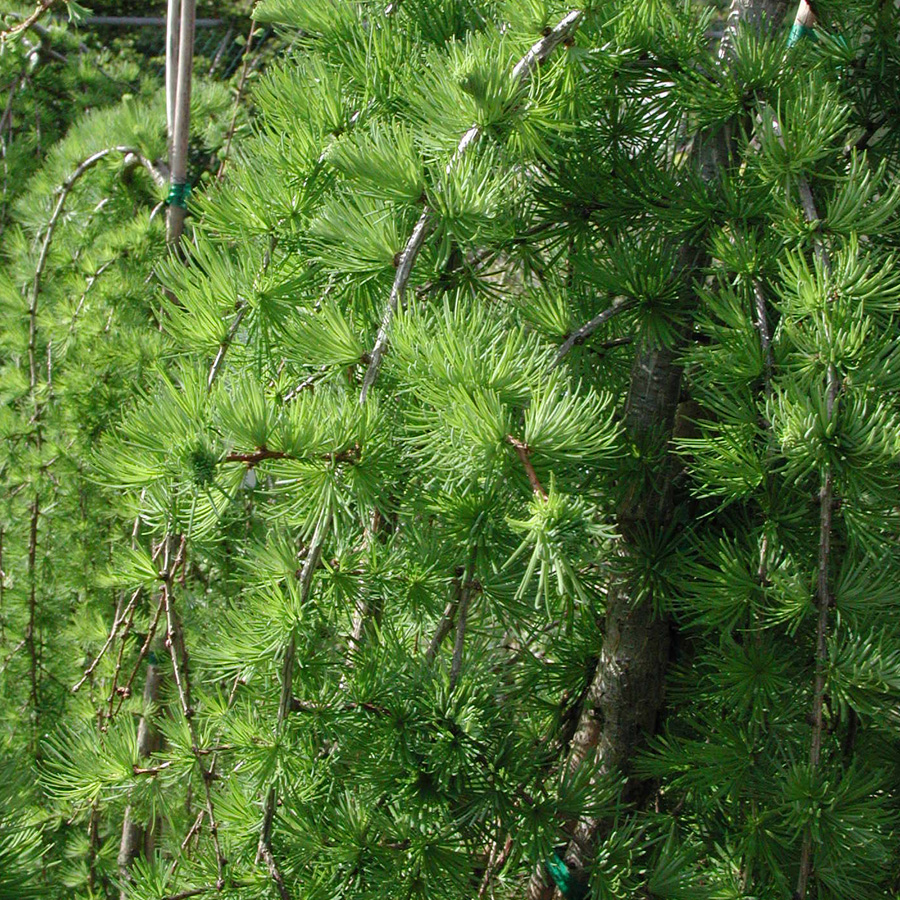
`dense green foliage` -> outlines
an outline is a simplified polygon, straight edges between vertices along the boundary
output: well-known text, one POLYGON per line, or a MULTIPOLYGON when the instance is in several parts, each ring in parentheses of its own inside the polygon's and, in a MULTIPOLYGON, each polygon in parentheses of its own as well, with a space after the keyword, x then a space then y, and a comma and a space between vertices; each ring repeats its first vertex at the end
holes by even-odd
MULTIPOLYGON (((723 57, 709 43, 710 9, 664 0, 600 2, 580 15, 538 0, 403 0, 399 3, 263 0, 254 14, 292 42, 252 94, 259 114, 224 181, 194 193, 183 255, 165 254, 160 187, 133 153, 106 156, 69 194, 42 272, 42 249, 65 179, 95 150, 127 145, 152 163, 165 149, 163 100, 151 87, 79 118, 21 189, 3 234, 0 683, 3 754, 34 778, 1 780, 11 814, 0 813, 0 898, 40 891, 51 897, 407 898, 524 897, 546 864, 569 897, 695 899, 894 897, 900 868, 900 737, 898 313, 898 11, 883 1, 820 2, 818 38, 787 47, 787 29, 740 28, 723 57), (670 630, 665 700, 640 745, 621 744, 608 715, 583 764, 577 751, 595 717, 595 688, 614 681, 617 610, 648 610, 670 630), (639 420, 648 360, 676 384, 669 419, 639 420), (131 821, 148 826, 125 863, 119 849, 131 821), (531 72, 516 67, 542 36, 552 47, 531 72)), ((195 96, 193 153, 211 172, 231 115, 231 94, 212 83, 195 96)))

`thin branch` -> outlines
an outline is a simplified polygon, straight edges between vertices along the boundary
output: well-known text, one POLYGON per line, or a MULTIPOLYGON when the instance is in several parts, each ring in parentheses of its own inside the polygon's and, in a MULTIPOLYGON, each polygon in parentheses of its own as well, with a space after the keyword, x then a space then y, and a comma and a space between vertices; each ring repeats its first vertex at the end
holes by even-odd
POLYGON ((425 653, 427 663, 432 663, 436 656, 438 650, 443 641, 452 629, 459 602, 458 596, 460 588, 459 578, 457 581, 457 597, 447 603, 440 622, 425 653))
POLYGON ((0 46, 12 38, 32 27, 54 4, 57 0, 40 0, 32 13, 16 25, 9 29, 0 33, 0 46))
MULTIPOLYGON (((818 614, 816 634, 816 652, 812 720, 812 731, 809 760, 811 769, 814 773, 819 766, 824 728, 824 700, 828 661, 829 610, 832 600, 830 580, 831 558, 831 545, 835 500, 833 471, 830 464, 826 466, 819 496, 820 508, 820 520, 817 577, 817 592, 818 614)), ((796 894, 799 900, 805 900, 812 871, 813 834, 811 828, 807 828, 803 838, 796 894)), ((826 374, 826 416, 829 423, 833 420, 841 385, 834 363, 829 363, 826 374)), ((820 220, 808 182, 802 176, 798 181, 799 194, 805 218, 810 224, 820 220)), ((817 238, 813 248, 825 275, 831 273, 831 261, 821 239, 817 238)), ((808 3, 802 0, 796 21, 810 28, 815 24, 816 18, 808 3)), ((826 317, 826 328, 830 329, 826 317)))
POLYGON ((322 366, 321 368, 309 376, 289 391, 283 398, 283 403, 289 403, 296 399, 301 393, 314 387, 318 380, 329 371, 327 366, 322 366))
POLYGON ((213 842, 217 868, 216 890, 222 890, 225 885, 225 860, 218 837, 218 826, 215 816, 211 786, 212 778, 200 750, 199 735, 194 717, 188 673, 188 661, 180 624, 177 620, 172 601, 171 588, 176 573, 185 560, 186 537, 182 536, 175 559, 171 566, 165 568, 167 575, 163 583, 162 594, 165 604, 167 623, 166 644, 170 651, 174 677, 184 717, 188 725, 192 742, 192 751, 199 769, 204 788, 209 828, 213 842), (181 661, 179 661, 179 649, 181 653, 181 661))
POLYGON ((139 587, 134 593, 126 607, 119 616, 115 618, 108 637, 102 648, 93 661, 88 667, 81 678, 71 689, 72 693, 76 693, 90 677, 116 638, 119 628, 133 610, 141 591, 139 587))
POLYGON ((506 439, 514 448, 525 470, 534 493, 541 497, 545 502, 548 498, 548 495, 537 475, 530 458, 530 449, 527 444, 511 435, 507 435, 506 439))
MULTIPOLYGON (((248 301, 244 300, 239 309, 226 336, 221 342, 207 379, 207 389, 211 390, 227 352, 248 309, 248 301)), ((263 278, 267 272, 277 243, 277 236, 273 233, 270 237, 269 243, 264 254, 262 264, 254 280, 251 291, 254 295, 258 292, 263 278)))
MULTIPOLYGON (((271 834, 278 797, 276 787, 273 783, 267 792, 258 846, 257 859, 263 859, 282 900, 291 900, 271 848, 271 834)), ((328 528, 329 518, 321 515, 317 522, 300 576, 300 604, 305 606, 311 591, 313 575, 317 568, 328 528)), ((276 721, 276 736, 280 735, 285 720, 292 708, 293 694, 293 682, 296 652, 296 637, 293 631, 287 644, 282 669, 282 687, 276 721)))
MULTIPOLYGON (((392 320, 403 301, 412 270, 432 224, 434 216, 432 211, 427 205, 419 218, 399 258, 387 306, 362 384, 360 402, 364 404, 369 390, 376 380, 387 347, 392 320)), ((510 78, 521 87, 540 63, 544 62, 557 46, 567 41, 580 23, 584 14, 580 9, 568 13, 548 34, 535 43, 514 67, 510 78)), ((447 168, 448 173, 481 134, 481 128, 476 123, 463 135, 447 168)))
POLYGON ((214 892, 221 891, 223 888, 216 885, 206 885, 201 887, 189 889, 184 891, 161 898, 161 900, 188 900, 191 898, 214 892))
POLYGON ((138 657, 122 691, 120 693, 120 697, 119 702, 113 715, 117 715, 124 701, 125 697, 130 696, 134 680, 142 662, 147 655, 153 639, 156 633, 161 616, 165 606, 165 600, 161 597, 153 618, 150 623, 147 635, 139 651, 138 657))
POLYGON ((471 583, 467 580, 463 587, 457 612, 457 627, 451 664, 450 683, 450 691, 455 688, 461 670, 469 608, 473 589, 471 583))
POLYGON ((554 365, 558 365, 565 356, 572 350, 574 346, 583 344, 595 331, 618 314, 633 308, 637 305, 637 301, 617 296, 613 301, 610 307, 600 313, 583 326, 571 333, 560 347, 555 358, 554 365))
POLYGON ((80 163, 58 189, 59 197, 49 220, 40 251, 32 283, 31 299, 28 312, 29 318, 29 337, 28 350, 30 375, 32 385, 36 385, 36 346, 38 301, 43 273, 47 262, 50 246, 67 198, 81 177, 96 166, 103 159, 113 153, 134 157, 153 174, 158 172, 155 166, 136 148, 128 146, 114 146, 95 152, 80 163))
POLYGON ((512 835, 508 835, 503 848, 499 855, 497 853, 497 845, 493 842, 488 862, 477 896, 478 900, 484 897, 490 885, 492 879, 495 872, 501 871, 510 856, 513 846, 513 840, 512 835))
POLYGON ((250 69, 251 59, 250 54, 253 44, 254 33, 257 26, 255 21, 251 21, 251 25, 245 46, 241 72, 239 78, 232 116, 223 149, 222 159, 216 175, 216 181, 220 181, 224 175, 229 158, 231 146, 236 130, 238 115, 246 84, 247 79, 250 69))
POLYGON ((26 640, 23 638, 7 655, 4 659, 2 666, 0 666, 0 674, 2 674, 8 667, 11 661, 18 652, 26 646, 26 640))

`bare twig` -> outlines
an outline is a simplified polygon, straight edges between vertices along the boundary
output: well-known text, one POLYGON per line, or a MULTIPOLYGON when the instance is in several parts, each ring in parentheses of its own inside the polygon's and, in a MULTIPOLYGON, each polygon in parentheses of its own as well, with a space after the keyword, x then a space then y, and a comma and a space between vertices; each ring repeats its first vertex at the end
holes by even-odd
POLYGON ((447 603, 438 626, 426 651, 426 661, 432 664, 443 641, 452 629, 456 613, 459 603, 459 593, 461 589, 461 582, 456 578, 456 594, 455 598, 447 603))
POLYGON ((147 635, 139 651, 138 657, 122 691, 120 691, 120 695, 119 702, 113 715, 118 714, 124 700, 131 692, 134 680, 142 662, 148 653, 153 639, 156 633, 161 616, 165 606, 165 601, 162 597, 158 604, 153 618, 150 623, 147 635))
POLYGON ((251 25, 245 46, 241 71, 238 82, 233 111, 231 121, 227 132, 220 165, 216 175, 216 180, 219 181, 223 178, 229 158, 231 146, 236 130, 238 116, 251 64, 251 59, 250 55, 253 44, 253 40, 256 23, 254 20, 251 25))
POLYGON ((159 175, 158 169, 136 148, 128 146, 114 146, 97 151, 82 161, 62 184, 58 190, 59 197, 49 220, 40 251, 32 283, 31 298, 28 311, 29 321, 29 341, 28 345, 29 365, 32 384, 36 384, 36 346, 38 301, 43 273, 47 262, 50 246, 67 198, 81 177, 96 166, 99 162, 111 154, 115 153, 133 157, 148 169, 156 181, 159 175))
POLYGON ((637 301, 621 297, 614 299, 610 307, 606 309, 568 336, 557 352, 554 364, 558 364, 575 346, 584 343, 588 337, 604 324, 620 313, 633 308, 637 305, 637 301))
MULTIPOLYGON (((226 336, 221 342, 207 379, 207 389, 211 390, 227 352, 247 311, 249 301, 245 299, 238 310, 226 336)), ((251 290, 253 294, 257 293, 263 279, 268 271, 277 242, 277 236, 273 233, 270 237, 268 245, 264 254, 260 270, 257 274, 251 290)))
MULTIPOLYGON (((810 748, 810 767, 814 772, 819 766, 824 728, 823 708, 828 662, 829 609, 832 601, 830 582, 831 556, 831 542, 835 501, 833 469, 829 463, 825 469, 819 496, 820 518, 817 582, 818 617, 816 635, 816 653, 812 719, 812 734, 810 748)), ((796 893, 800 900, 805 900, 812 868, 813 837, 811 829, 807 829, 802 843, 800 867, 796 893)), ((828 364, 826 376, 826 414, 829 424, 833 419, 841 386, 834 364, 828 364)))
POLYGON ((218 825, 215 815, 211 786, 212 778, 201 751, 198 731, 194 718, 188 669, 187 651, 183 639, 180 623, 177 618, 172 601, 172 584, 176 573, 185 560, 186 537, 182 537, 175 559, 170 566, 163 567, 166 573, 162 589, 167 621, 166 645, 169 649, 173 667, 173 673, 184 717, 188 725, 192 742, 192 751, 199 769, 204 788, 209 828, 213 842, 217 866, 216 890, 222 890, 225 885, 225 860, 218 837, 218 825))
POLYGON ((450 683, 451 692, 456 684, 461 670, 469 608, 473 588, 468 577, 463 587, 457 612, 457 627, 451 664, 450 683))
POLYGON ((514 448, 525 470, 534 493, 541 497, 545 502, 548 498, 548 494, 542 485, 530 460, 530 449, 527 444, 511 435, 507 435, 506 439, 514 448))
POLYGON ((138 588, 133 594, 129 602, 120 615, 115 618, 108 637, 102 648, 93 661, 88 667, 79 681, 71 689, 73 693, 76 693, 90 677, 102 659, 117 636, 119 627, 124 623, 126 619, 133 611, 138 598, 141 592, 141 588, 138 588))

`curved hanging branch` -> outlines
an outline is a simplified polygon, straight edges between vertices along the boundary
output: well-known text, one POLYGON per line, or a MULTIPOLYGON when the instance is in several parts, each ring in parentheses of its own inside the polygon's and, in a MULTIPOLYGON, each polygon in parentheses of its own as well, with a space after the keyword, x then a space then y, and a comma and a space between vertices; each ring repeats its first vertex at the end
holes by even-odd
MULTIPOLYGON (((403 299, 416 260, 431 227, 433 216, 432 210, 426 206, 419 218, 400 256, 388 303, 362 384, 360 402, 364 404, 369 390, 376 380, 387 347, 392 320, 403 299)), ((579 25, 584 15, 583 10, 573 10, 566 15, 550 32, 535 43, 519 61, 513 69, 511 77, 519 86, 523 85, 537 66, 546 60, 556 48, 567 40, 579 25)), ((481 135, 481 127, 475 124, 463 135, 447 168, 448 173, 468 148, 481 135)))
POLYGON ((29 340, 28 347, 30 382, 33 387, 37 380, 36 359, 37 310, 42 278, 46 265, 53 237, 69 195, 79 180, 105 158, 114 153, 120 154, 128 160, 133 160, 146 168, 157 185, 165 184, 166 179, 162 171, 137 148, 129 146, 113 146, 97 151, 83 160, 60 186, 58 190, 59 197, 49 220, 39 254, 32 285, 31 299, 28 312, 29 320, 29 340))

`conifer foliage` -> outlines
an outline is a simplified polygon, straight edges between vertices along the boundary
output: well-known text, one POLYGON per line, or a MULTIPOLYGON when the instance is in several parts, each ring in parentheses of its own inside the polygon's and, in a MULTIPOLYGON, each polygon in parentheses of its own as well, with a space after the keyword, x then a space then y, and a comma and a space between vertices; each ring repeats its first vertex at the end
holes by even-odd
POLYGON ((805 4, 735 0, 720 44, 709 41, 713 11, 667 0, 608 0, 570 9, 537 0, 262 0, 254 16, 286 34, 292 48, 257 86, 255 134, 236 144, 225 182, 193 196, 184 255, 136 254, 147 220, 114 235, 129 270, 161 281, 110 294, 102 311, 134 322, 77 357, 93 382, 58 398, 48 322, 29 332, 32 310, 4 334, 6 454, 4 531, 15 532, 12 564, 3 555, 4 625, 4 721, 39 777, 0 818, 0 863, 12 857, 27 889, 134 900, 464 898, 885 898, 897 892, 900 783, 898 581, 898 205, 898 9, 880 0, 805 4), (70 554, 46 555, 56 518, 82 523, 70 554), (94 399, 115 390, 121 416, 94 399))

